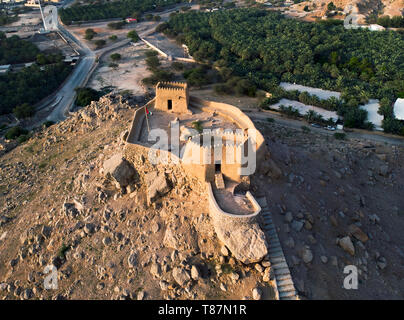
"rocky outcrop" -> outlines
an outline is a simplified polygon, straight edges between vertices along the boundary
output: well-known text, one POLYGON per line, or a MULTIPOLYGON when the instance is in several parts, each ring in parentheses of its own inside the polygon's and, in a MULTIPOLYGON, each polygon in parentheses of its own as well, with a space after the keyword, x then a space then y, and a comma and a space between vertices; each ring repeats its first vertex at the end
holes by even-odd
POLYGON ((261 163, 260 162, 259 168, 260 172, 265 175, 266 175, 274 179, 277 179, 281 177, 282 175, 282 171, 270 157, 268 154, 266 157, 266 160, 261 163))
POLYGON ((123 157, 121 153, 118 153, 113 156, 104 162, 103 166, 104 174, 109 177, 113 178, 119 188, 125 187, 134 182, 136 174, 135 170, 129 162, 125 159, 123 157))
POLYGON ((145 180, 147 188, 147 201, 149 205, 153 202, 160 196, 165 195, 171 188, 164 173, 160 173, 156 171, 154 171, 147 174, 146 173, 145 180))
POLYGON ((246 264, 258 262, 262 260, 268 253, 265 235, 257 223, 251 223, 247 224, 237 223, 230 221, 226 223, 217 223, 214 218, 214 225, 218 237, 226 246, 231 252, 236 259, 246 264))

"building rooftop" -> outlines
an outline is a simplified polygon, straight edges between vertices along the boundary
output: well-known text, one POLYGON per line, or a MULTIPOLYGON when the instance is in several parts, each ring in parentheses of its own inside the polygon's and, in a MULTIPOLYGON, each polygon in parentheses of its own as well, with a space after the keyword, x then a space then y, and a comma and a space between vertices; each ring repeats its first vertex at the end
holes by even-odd
MULTIPOLYGON (((178 120, 180 129, 180 135, 185 131, 184 128, 194 128, 194 122, 199 122, 204 129, 216 129, 220 128, 227 129, 238 129, 238 126, 224 117, 217 115, 213 116, 213 114, 208 112, 204 112, 196 108, 191 108, 192 114, 172 113, 152 109, 152 115, 149 115, 143 122, 139 139, 143 143, 154 145, 154 142, 149 142, 148 139, 149 134, 148 127, 152 130, 155 129, 161 129, 168 133, 169 140, 171 135, 170 125, 171 121, 178 120)), ((186 141, 181 141, 179 145, 183 145, 186 141)))
POLYGON ((402 98, 398 98, 395 103, 394 106, 393 111, 396 118, 396 119, 400 120, 404 120, 404 99, 402 98))

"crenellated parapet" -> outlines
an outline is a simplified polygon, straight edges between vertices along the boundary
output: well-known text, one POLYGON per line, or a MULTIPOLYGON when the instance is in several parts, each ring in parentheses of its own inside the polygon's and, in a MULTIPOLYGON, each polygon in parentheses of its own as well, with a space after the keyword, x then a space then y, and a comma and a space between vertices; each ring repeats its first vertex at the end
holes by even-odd
POLYGON ((188 113, 189 97, 188 87, 187 83, 177 82, 158 82, 156 89, 156 109, 161 110, 168 112, 184 113, 188 113))

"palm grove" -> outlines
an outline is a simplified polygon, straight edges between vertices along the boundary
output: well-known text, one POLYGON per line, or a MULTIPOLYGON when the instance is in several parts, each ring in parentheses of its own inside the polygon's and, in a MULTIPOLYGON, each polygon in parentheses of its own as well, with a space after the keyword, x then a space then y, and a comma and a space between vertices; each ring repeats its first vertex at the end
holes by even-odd
POLYGON ((0 76, 0 91, 1 95, 0 104, 0 115, 14 112, 17 117, 22 118, 31 116, 35 113, 34 105, 57 89, 60 85, 70 73, 72 68, 63 62, 63 56, 60 54, 47 54, 41 53, 35 45, 16 36, 6 38, 5 34, 0 32, 0 64, 16 64, 28 62, 36 62, 32 66, 23 68, 21 71, 8 73, 0 76))
POLYGON ((310 23, 287 18, 278 13, 255 9, 236 9, 210 13, 190 11, 184 14, 173 15, 168 22, 160 25, 158 30, 188 46, 191 55, 200 62, 211 63, 219 69, 224 80, 234 77, 241 77, 251 82, 258 87, 274 93, 275 98, 285 96, 285 92, 279 88, 279 81, 296 83, 341 92, 341 101, 328 103, 323 101, 318 102, 343 115, 347 126, 370 128, 366 120, 366 111, 360 109, 358 105, 366 103, 371 98, 381 99, 382 105, 380 112, 386 117, 385 131, 401 132, 403 127, 393 118, 392 105, 396 98, 404 96, 404 38, 402 34, 393 31, 377 32, 361 29, 346 30, 339 21, 329 21, 310 23))

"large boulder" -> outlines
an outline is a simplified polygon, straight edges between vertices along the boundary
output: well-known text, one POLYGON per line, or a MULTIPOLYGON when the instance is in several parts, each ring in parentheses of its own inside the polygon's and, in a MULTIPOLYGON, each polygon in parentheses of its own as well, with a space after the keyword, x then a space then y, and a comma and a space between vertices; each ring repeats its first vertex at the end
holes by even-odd
POLYGON ((120 188, 125 187, 134 182, 136 175, 136 171, 128 161, 124 159, 121 153, 118 153, 113 156, 104 162, 103 166, 104 174, 113 178, 120 188))
POLYGON ((267 244, 265 235, 257 223, 247 223, 249 224, 236 223, 230 220, 228 223, 214 223, 216 233, 218 237, 226 246, 231 252, 236 259, 246 264, 255 263, 260 261, 268 254, 267 244))
POLYGON ((179 267, 175 267, 173 270, 172 274, 175 281, 182 287, 184 287, 191 279, 191 278, 188 272, 184 269, 179 267))
POLYGON ((267 156, 266 159, 258 164, 259 170, 259 172, 270 177, 274 179, 278 179, 282 176, 282 172, 281 170, 271 158, 267 156))
POLYGON ((149 205, 153 202, 159 197, 165 195, 171 188, 166 177, 164 173, 160 173, 156 171, 154 171, 145 175, 145 181, 147 188, 147 201, 149 205))

